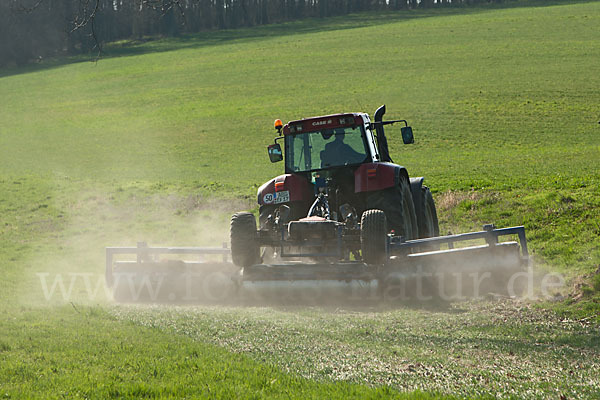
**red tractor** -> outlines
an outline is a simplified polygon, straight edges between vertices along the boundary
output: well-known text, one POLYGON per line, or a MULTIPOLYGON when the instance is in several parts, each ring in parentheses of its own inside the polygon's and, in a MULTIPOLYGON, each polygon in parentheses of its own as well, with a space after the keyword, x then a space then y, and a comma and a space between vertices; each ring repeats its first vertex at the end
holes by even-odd
MULTIPOLYGON (((442 298, 455 291, 461 299, 466 295, 478 296, 491 291, 513 293, 514 274, 522 271, 529 261, 524 226, 497 229, 489 223, 482 231, 440 236, 434 201, 422 178, 410 178, 405 168, 392 162, 384 129, 387 124, 402 123, 401 133, 404 144, 413 143, 413 132, 405 120, 382 121, 386 110, 383 105, 376 111, 373 122, 366 113, 345 113, 292 121, 284 125, 278 119, 274 125, 279 135, 267 149, 271 162, 285 161, 285 173, 265 183, 258 189, 259 226, 253 213, 236 213, 230 221, 231 259, 240 271, 228 262, 229 249, 194 247, 148 247, 144 242, 135 247, 111 247, 106 249, 106 280, 118 299, 125 292, 136 302, 146 283, 155 281, 160 289, 164 276, 171 285, 164 285, 168 300, 173 301, 176 293, 187 293, 183 301, 193 298, 195 294, 210 302, 265 295, 281 299, 295 293, 310 301, 328 301, 339 294, 349 299, 378 298, 395 300, 410 297, 423 298, 424 288, 442 298), (201 256, 220 253, 224 258, 220 263, 184 260, 161 260, 158 255, 175 253, 201 256), (116 256, 135 253, 136 260, 118 261, 116 256), (505 236, 518 236, 519 242, 499 240, 505 236), (192 276, 201 288, 193 291, 192 276), (130 275, 138 279, 129 282, 130 275)), ((157 290, 149 294, 152 301, 159 298, 157 290)))
POLYGON ((255 218, 251 213, 237 213, 231 219, 231 250, 234 264, 246 268, 257 264, 296 259, 303 257, 330 262, 360 260, 367 264, 383 264, 387 257, 386 248, 388 237, 393 235, 405 240, 438 236, 439 231, 435 205, 429 188, 423 185, 423 178, 410 178, 405 167, 393 163, 389 153, 384 126, 403 122, 401 130, 403 142, 409 144, 414 142, 412 130, 405 120, 382 121, 386 106, 381 106, 375 113, 373 122, 367 113, 343 113, 290 121, 284 126, 280 120, 274 122, 279 135, 267 149, 271 162, 285 161, 285 173, 265 183, 258 189, 259 227, 257 232, 255 218), (265 248, 261 255, 260 248, 265 248))

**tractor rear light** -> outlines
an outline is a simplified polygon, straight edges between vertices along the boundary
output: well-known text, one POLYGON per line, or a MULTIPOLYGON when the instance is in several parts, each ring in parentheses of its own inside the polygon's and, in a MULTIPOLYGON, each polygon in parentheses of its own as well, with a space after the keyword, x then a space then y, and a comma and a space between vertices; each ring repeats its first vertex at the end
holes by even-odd
POLYGON ((367 176, 369 179, 373 179, 376 178, 377 174, 377 170, 375 169, 368 169, 367 172, 367 176))
POLYGON ((278 192, 283 190, 285 185, 285 182, 281 181, 283 182, 275 182, 275 191, 278 192))

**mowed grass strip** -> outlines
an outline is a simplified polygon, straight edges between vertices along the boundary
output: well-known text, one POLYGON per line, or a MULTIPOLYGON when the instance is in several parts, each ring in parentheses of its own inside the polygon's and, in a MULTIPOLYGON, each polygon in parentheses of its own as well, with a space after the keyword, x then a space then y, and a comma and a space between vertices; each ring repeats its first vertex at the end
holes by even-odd
POLYGON ((368 398, 429 399, 434 397, 425 393, 402 394, 387 387, 374 388, 343 382, 315 382, 292 373, 284 373, 278 367, 255 361, 245 355, 230 353, 225 349, 178 334, 138 325, 127 321, 117 322, 102 307, 79 307, 68 305, 48 310, 21 309, 19 314, 9 318, 2 315, 0 329, 0 395, 4 398, 45 398, 49 399, 68 398, 104 399, 113 398, 238 398, 242 399, 271 398, 368 398))
POLYGON ((561 395, 568 398, 596 398, 600 393, 600 384, 596 378, 599 372, 597 324, 558 318, 547 311, 536 310, 527 304, 510 301, 486 301, 454 305, 416 304, 391 308, 385 306, 357 308, 303 308, 299 307, 263 308, 168 307, 158 306, 115 307, 110 313, 119 318, 217 344, 259 360, 271 362, 283 368, 317 380, 340 380, 381 384, 404 390, 421 388, 468 397, 486 397, 545 398, 561 395))
POLYGON ((258 307, 238 308, 204 307, 126 306, 115 307, 110 313, 120 319, 191 337, 202 342, 216 343, 229 349, 321 381, 338 380, 388 385, 401 390, 425 389, 470 398, 477 397, 530 399, 559 397, 574 398, 597 398, 600 394, 600 383, 596 377, 600 374, 598 323, 559 318, 551 312, 539 310, 526 303, 498 300, 455 304, 408 304, 392 307, 383 305, 359 308, 345 307, 258 307))

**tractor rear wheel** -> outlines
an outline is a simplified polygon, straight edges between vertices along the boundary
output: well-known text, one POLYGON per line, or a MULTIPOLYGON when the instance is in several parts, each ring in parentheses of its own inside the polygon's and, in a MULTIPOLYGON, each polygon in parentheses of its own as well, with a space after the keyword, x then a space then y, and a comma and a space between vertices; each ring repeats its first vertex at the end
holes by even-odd
POLYGON ((419 233, 415 208, 408 180, 403 178, 398 186, 393 187, 372 193, 367 200, 367 208, 383 210, 387 218, 390 228, 394 230, 396 235, 402 236, 406 240, 416 239, 419 233))
POLYGON ((253 214, 245 212, 233 214, 231 221, 230 230, 231 252, 232 260, 234 264, 240 267, 246 267, 260 263, 260 248, 257 235, 256 220, 253 214))
POLYGON ((380 210, 375 210, 371 209, 364 212, 361 219, 361 225, 360 236, 363 261, 368 264, 375 265, 384 264, 387 256, 386 251, 386 244, 388 229, 386 216, 384 212, 380 210))
POLYGON ((419 238, 426 238, 439 236, 439 226, 435 203, 429 188, 424 185, 421 189, 422 192, 420 197, 421 201, 420 207, 418 207, 419 211, 417 217, 419 233, 419 238))

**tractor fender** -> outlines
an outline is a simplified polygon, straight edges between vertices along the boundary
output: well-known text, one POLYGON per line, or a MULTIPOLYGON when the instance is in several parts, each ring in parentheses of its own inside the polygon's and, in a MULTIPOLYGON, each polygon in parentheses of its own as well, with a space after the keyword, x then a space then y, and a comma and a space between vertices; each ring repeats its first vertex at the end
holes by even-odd
POLYGON ((289 202, 302 201, 311 201, 314 196, 310 184, 307 179, 299 175, 293 174, 286 174, 275 177, 258 188, 257 195, 257 201, 259 205, 272 204, 284 204, 289 202))
POLYGON ((415 207, 415 212, 417 216, 421 215, 423 203, 422 200, 422 189, 423 185, 424 177, 417 177, 415 178, 410 178, 410 187, 414 205, 415 207))
POLYGON ((355 191, 356 193, 382 190, 399 184, 402 178, 409 179, 407 170, 402 166, 396 164, 384 162, 379 162, 375 163, 370 163, 362 164, 355 172, 355 191))

